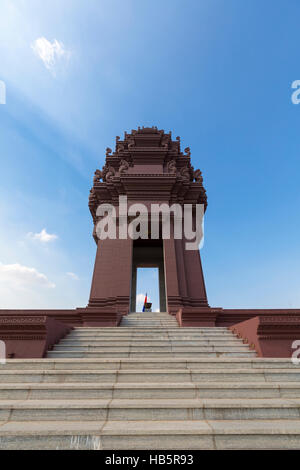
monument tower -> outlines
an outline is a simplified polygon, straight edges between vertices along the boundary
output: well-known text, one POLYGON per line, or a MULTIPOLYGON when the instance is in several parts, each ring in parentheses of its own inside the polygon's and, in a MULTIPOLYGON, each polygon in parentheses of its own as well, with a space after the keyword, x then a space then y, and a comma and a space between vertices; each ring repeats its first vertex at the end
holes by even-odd
POLYGON ((170 239, 136 239, 99 239, 96 232, 98 218, 96 213, 99 205, 105 203, 111 203, 116 209, 116 223, 120 225, 119 206, 119 196, 127 196, 128 205, 142 203, 148 208, 153 204, 191 204, 193 208, 198 204, 203 204, 206 210, 207 200, 200 170, 194 171, 190 159, 190 148, 181 151, 179 137, 172 141, 171 132, 167 133, 154 127, 150 128, 142 128, 125 134, 123 141, 117 136, 115 150, 106 149, 106 160, 102 171, 96 170, 89 200, 89 206, 94 222, 94 238, 97 245, 97 250, 88 308, 102 312, 118 311, 123 315, 136 310, 136 275, 138 267, 157 267, 159 271, 160 310, 174 315, 180 310, 193 312, 207 310, 208 305, 199 250, 186 250, 186 238, 176 239, 172 229, 170 239))

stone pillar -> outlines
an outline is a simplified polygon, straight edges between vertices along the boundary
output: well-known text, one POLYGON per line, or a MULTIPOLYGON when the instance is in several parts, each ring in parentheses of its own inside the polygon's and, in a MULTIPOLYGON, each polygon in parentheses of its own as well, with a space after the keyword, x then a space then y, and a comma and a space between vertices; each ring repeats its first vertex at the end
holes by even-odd
POLYGON ((160 311, 163 312, 167 311, 166 300, 166 293, 165 282, 164 267, 163 263, 160 263, 159 266, 159 289, 160 307, 160 311))
POLYGON ((190 306, 197 307, 208 306, 205 284, 204 279, 201 262, 199 250, 186 250, 183 246, 184 250, 185 271, 186 277, 186 281, 189 303, 190 306))
POLYGON ((137 280, 137 268, 134 264, 134 266, 132 266, 132 271, 131 290, 131 295, 130 306, 131 304, 130 310, 131 312, 135 312, 136 310, 136 298, 137 280))
POLYGON ((185 253, 184 244, 182 239, 177 239, 173 242, 175 242, 176 254, 176 258, 178 274, 179 289, 183 302, 188 296, 188 291, 186 278, 185 263, 185 253))
POLYGON ((166 287, 167 307, 167 311, 171 314, 176 314, 178 310, 182 305, 179 289, 178 277, 176 256, 175 241, 173 237, 171 231, 171 235, 170 239, 163 239, 164 255, 164 261, 165 273, 166 287))
POLYGON ((122 314, 128 313, 129 309, 131 280, 132 258, 132 240, 128 238, 127 240, 113 239, 99 240, 98 243, 90 296, 88 307, 97 307, 120 310, 122 314))

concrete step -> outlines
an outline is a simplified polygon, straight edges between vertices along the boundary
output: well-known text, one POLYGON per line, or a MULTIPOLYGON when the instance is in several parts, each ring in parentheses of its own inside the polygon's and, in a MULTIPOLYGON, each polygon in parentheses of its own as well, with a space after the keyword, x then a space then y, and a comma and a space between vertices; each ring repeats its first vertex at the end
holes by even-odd
POLYGON ((122 327, 124 325, 126 326, 127 323, 132 323, 143 324, 147 325, 148 324, 156 324, 154 323, 160 324, 164 324, 168 325, 168 324, 174 327, 179 326, 176 320, 172 319, 154 319, 156 320, 148 319, 123 319, 120 326, 122 327))
POLYGON ((137 340, 143 341, 148 340, 148 341, 159 340, 194 340, 217 341, 227 341, 239 339, 235 335, 229 334, 215 335, 199 334, 195 335, 187 334, 180 334, 176 335, 171 333, 169 335, 159 334, 153 334, 149 333, 143 334, 135 333, 129 334, 109 334, 87 335, 75 335, 71 334, 60 341, 100 341, 102 340, 109 341, 128 340, 126 341, 137 340))
POLYGON ((268 398, 298 398, 300 395, 300 383, 294 382, 282 382, 278 383, 266 382, 223 383, 215 382, 150 383, 117 383, 119 382, 103 383, 94 382, 86 383, 80 383, 76 382, 72 383, 38 383, 1 383, 0 390, 0 400, 45 400, 49 399, 53 400, 60 399, 69 400, 80 399, 84 400, 95 399, 129 399, 133 400, 138 399, 175 399, 208 398, 221 399, 228 398, 232 399, 241 398, 245 399, 268 398))
POLYGON ((148 319, 155 320, 159 319, 170 320, 176 321, 176 316, 171 315, 167 314, 163 314, 158 312, 139 312, 137 313, 131 313, 122 317, 122 320, 133 319, 131 318, 138 319, 148 319))
POLYGON ((48 449, 105 450, 152 449, 156 450, 165 449, 191 450, 200 449, 263 449, 267 450, 278 449, 300 449, 300 420, 271 420, 204 420, 136 421, 108 421, 102 420, 85 421, 83 430, 82 421, 35 421, 5 422, 0 428, 0 449, 11 450, 48 449))
POLYGON ((147 322, 131 321, 127 321, 122 324, 121 327, 146 327, 144 328, 151 327, 160 327, 167 328, 172 327, 170 328, 175 328, 176 326, 175 324, 168 322, 147 322))
POLYGON ((66 343, 55 345, 54 350, 90 350, 95 352, 104 350, 108 350, 124 352, 129 350, 135 352, 145 352, 149 351, 158 352, 172 351, 187 352, 211 352, 215 351, 222 352, 226 351, 239 352, 249 351, 248 345, 243 343, 235 342, 232 344, 217 344, 213 343, 207 344, 203 344, 196 342, 188 342, 186 341, 182 342, 178 341, 174 342, 170 341, 152 342, 139 342, 131 341, 133 342, 110 344, 111 343, 104 344, 100 342, 100 345, 89 344, 85 345, 80 342, 70 345, 66 343))
POLYGON ((109 369, 97 370, 66 369, 58 370, 4 370, 0 369, 0 384, 11 383, 63 383, 68 382, 76 383, 80 382, 84 383, 88 382, 101 383, 156 383, 209 382, 241 382, 239 383, 250 382, 300 382, 300 369, 250 369, 234 369, 230 370, 214 369, 189 369, 158 369, 136 370, 132 369, 118 370, 109 369))
POLYGON ((171 317, 167 318, 149 318, 145 317, 141 318, 137 317, 130 317, 126 318, 123 318, 121 324, 128 322, 143 322, 147 323, 158 322, 162 322, 171 323, 178 326, 178 323, 176 319, 171 317))
MULTIPOLYGON (((180 334, 186 332, 190 334, 222 334, 226 333, 228 334, 232 334, 231 330, 225 329, 226 330, 216 328, 204 330, 199 328, 184 328, 172 327, 163 329, 160 327, 153 327, 152 329, 154 333, 158 332, 167 334, 173 332, 176 334, 180 334)), ((138 327, 134 328, 124 327, 116 327, 112 329, 109 327, 104 327, 97 331, 78 329, 73 329, 70 334, 81 334, 96 335, 104 333, 115 334, 133 333, 136 332, 144 333, 144 328, 138 327)), ((152 331, 148 327, 146 331, 148 335, 152 331)))
MULTIPOLYGON (((175 325, 159 323, 144 324, 138 323, 131 323, 131 322, 123 325, 122 327, 139 328, 145 328, 143 329, 152 328, 164 328, 168 329, 169 328, 173 328, 174 330, 175 325)), ((178 328, 179 330, 179 327, 178 328)))
MULTIPOLYGON (((70 332, 73 334, 77 332, 84 333, 90 333, 95 334, 103 332, 111 333, 112 332, 116 332, 120 333, 127 330, 127 331, 131 332, 133 328, 119 327, 76 327, 70 332)), ((189 327, 191 328, 185 327, 187 328, 169 328, 163 330, 166 331, 174 331, 177 335, 178 331, 181 331, 207 333, 231 333, 228 328, 222 327, 189 327)), ((161 331, 161 328, 153 328, 153 331, 161 331)), ((143 330, 143 328, 136 328, 135 331, 143 330)))
POLYGON ((91 332, 72 331, 68 334, 72 337, 89 337, 89 338, 102 336, 111 337, 117 336, 118 337, 129 337, 137 335, 144 337, 170 336, 183 337, 181 336, 192 337, 194 336, 199 337, 227 337, 234 336, 231 331, 211 332, 195 332, 191 330, 179 328, 175 330, 176 329, 153 329, 153 332, 149 329, 146 330, 142 329, 136 329, 134 328, 130 329, 126 328, 122 329, 117 328, 113 331, 109 332, 104 329, 100 332, 95 333, 91 332))
POLYGON ((146 312, 139 311, 135 312, 131 312, 126 315, 126 317, 130 317, 135 315, 144 316, 165 316, 169 317, 174 318, 174 315, 172 315, 167 312, 160 311, 158 312, 146 312))
POLYGON ((49 358, 41 359, 7 359, 5 363, 1 365, 0 371, 19 370, 26 372, 26 370, 95 370, 95 371, 104 369, 115 370, 124 370, 167 369, 178 370, 176 369, 207 370, 231 371, 236 369, 241 370, 252 370, 257 371, 275 369, 280 370, 284 369, 297 372, 300 368, 296 365, 295 366, 289 358, 261 358, 257 357, 247 358, 238 358, 234 357, 230 358, 223 357, 220 359, 211 357, 207 358, 194 357, 190 358, 152 358, 148 359, 140 358, 112 358, 74 359, 70 358, 56 359, 49 358))
POLYGON ((84 340, 68 339, 62 340, 54 347, 59 348, 77 348, 78 346, 82 347, 101 348, 108 346, 113 347, 122 346, 120 347, 137 346, 181 346, 185 345, 203 347, 209 346, 220 347, 224 346, 229 347, 243 346, 248 348, 248 345, 244 344, 243 341, 237 338, 233 338, 229 340, 220 339, 214 340, 192 339, 188 340, 186 339, 182 340, 176 339, 160 339, 149 341, 151 340, 131 339, 133 340, 125 339, 121 339, 115 340, 114 338, 110 340, 105 338, 100 340, 84 340))
POLYGON ((92 339, 92 338, 107 337, 132 337, 136 336, 147 337, 170 336, 183 337, 191 337, 216 338, 227 338, 235 336, 230 331, 222 332, 195 332, 178 328, 177 330, 172 329, 156 328, 157 329, 149 328, 125 328, 120 329, 119 328, 111 332, 104 330, 98 333, 86 332, 77 332, 72 331, 68 336, 73 337, 87 338, 92 339))
POLYGON ((133 315, 129 315, 127 316, 122 318, 122 322, 125 321, 129 321, 133 320, 140 321, 168 321, 172 322, 177 323, 177 321, 175 317, 169 316, 150 316, 142 315, 144 316, 133 315))
POLYGON ((195 354, 200 357, 204 358, 215 357, 255 357, 257 353, 249 351, 241 352, 223 352, 219 351, 209 352, 200 352, 198 351, 188 352, 164 351, 166 352, 159 351, 155 352, 151 351, 139 351, 139 352, 130 350, 121 352, 112 350, 103 350, 95 352, 88 351, 68 350, 61 350, 57 351, 53 350, 48 352, 47 357, 50 358, 105 358, 113 357, 120 358, 163 358, 176 357, 193 358, 195 354))
POLYGON ((300 398, 266 398, 247 399, 239 398, 216 399, 208 398, 202 399, 198 398, 188 399, 161 399, 100 399, 62 400, 56 399, 32 400, 0 400, 0 421, 14 421, 63 420, 74 421, 81 420, 82 422, 96 420, 120 421, 163 420, 211 420, 288 419, 300 420, 300 398))
POLYGON ((164 323, 172 325, 175 327, 177 327, 179 326, 177 320, 173 318, 159 318, 155 319, 147 318, 123 318, 120 325, 121 327, 125 324, 129 322, 136 323, 146 323, 144 324, 153 323, 164 323))
POLYGON ((175 318, 174 316, 169 314, 166 312, 131 312, 125 316, 123 317, 125 318, 137 316, 140 317, 140 316, 154 318, 159 317, 175 318))

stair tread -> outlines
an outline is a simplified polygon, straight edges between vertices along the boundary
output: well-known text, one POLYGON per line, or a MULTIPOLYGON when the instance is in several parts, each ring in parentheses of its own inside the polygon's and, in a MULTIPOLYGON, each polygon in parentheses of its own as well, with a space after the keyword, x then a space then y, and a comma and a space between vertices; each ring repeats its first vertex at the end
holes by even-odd
POLYGON ((210 381, 206 382, 173 382, 169 383, 159 382, 144 383, 134 382, 104 382, 106 383, 93 382, 77 383, 79 382, 56 383, 38 383, 34 382, 20 383, 0 383, 0 389, 25 389, 27 390, 34 389, 40 390, 47 389, 98 389, 178 389, 176 388, 185 389, 230 389, 259 389, 263 388, 270 389, 279 389, 283 388, 296 389, 300 389, 300 383, 294 382, 286 382, 282 381, 278 382, 245 382, 223 383, 210 381))
POLYGON ((140 409, 149 408, 160 408, 162 409, 171 408, 250 408, 254 407, 259 408, 300 408, 300 398, 222 398, 190 398, 186 399, 162 398, 148 398, 120 399, 122 398, 108 399, 101 399, 71 399, 67 401, 64 399, 45 399, 41 400, 37 399, 17 400, 0 400, 0 405, 1 409, 54 409, 58 408, 62 409, 83 408, 136 408, 140 409))
POLYGON ((296 374, 300 376, 300 369, 285 369, 281 368, 279 369, 271 368, 266 370, 262 368, 256 369, 251 368, 245 369, 220 370, 216 369, 206 369, 208 368, 200 369, 187 368, 181 369, 157 369, 159 368, 152 369, 145 369, 69 369, 43 369, 39 370, 33 369, 20 370, 16 369, 10 370, 0 370, 0 375, 12 375, 41 374, 45 375, 50 374, 79 374, 77 373, 86 374, 111 373, 124 374, 158 374, 156 373, 165 374, 185 374, 189 375, 190 373, 207 374, 216 374, 220 375, 233 374, 237 375, 240 374, 262 374, 296 374))
POLYGON ((163 435, 200 434, 211 434, 246 435, 257 434, 262 435, 269 434, 274 435, 283 434, 300 435, 300 420, 275 420, 209 420, 205 421, 201 420, 182 420, 178 421, 174 420, 154 421, 150 420, 138 421, 85 421, 84 424, 80 421, 30 421, 0 422, 0 435, 21 435, 28 434, 29 436, 36 435, 60 435, 62 432, 71 435, 75 434, 85 436, 90 432, 96 435, 114 434, 115 435, 150 435, 155 433, 163 435))
MULTIPOLYGON (((52 364, 69 363, 67 362, 86 363, 92 362, 103 363, 115 362, 124 363, 132 363, 137 362, 141 363, 148 362, 154 363, 165 362, 158 358, 154 358, 150 360, 141 358, 134 359, 130 358, 111 358, 77 359, 75 360, 71 358, 57 359, 47 358, 21 359, 15 358, 17 359, 7 359, 0 370, 5 366, 17 364, 24 365, 30 363, 39 363, 43 365, 51 363, 52 364)), ((233 363, 240 362, 244 363, 257 364, 257 365, 265 363, 270 364, 277 363, 281 363, 294 369, 297 370, 297 366, 292 363, 290 358, 264 358, 260 357, 250 358, 225 358, 221 360, 214 358, 206 358, 204 359, 195 357, 191 359, 181 358, 172 358, 168 359, 168 362, 185 362, 192 363, 190 362, 201 363, 233 363)))

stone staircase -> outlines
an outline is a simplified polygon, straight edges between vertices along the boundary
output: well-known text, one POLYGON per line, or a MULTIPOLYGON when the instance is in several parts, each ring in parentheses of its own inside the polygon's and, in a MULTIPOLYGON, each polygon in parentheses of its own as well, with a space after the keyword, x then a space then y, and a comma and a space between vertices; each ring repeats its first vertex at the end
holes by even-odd
POLYGON ((175 357, 185 358, 198 357, 217 357, 221 356, 248 357, 256 356, 255 352, 249 350, 248 346, 235 336, 226 328, 179 328, 176 319, 165 313, 133 313, 122 319, 121 328, 76 328, 64 339, 59 342, 48 354, 48 358, 105 358, 121 358, 128 357, 145 358, 156 357, 160 358, 175 357))
POLYGON ((134 313, 123 319, 121 328, 76 328, 51 351, 46 359, 8 360, 0 369, 0 449, 195 449, 300 449, 300 367, 293 365, 289 359, 260 359, 226 328, 178 328, 175 319, 164 313, 134 313))

